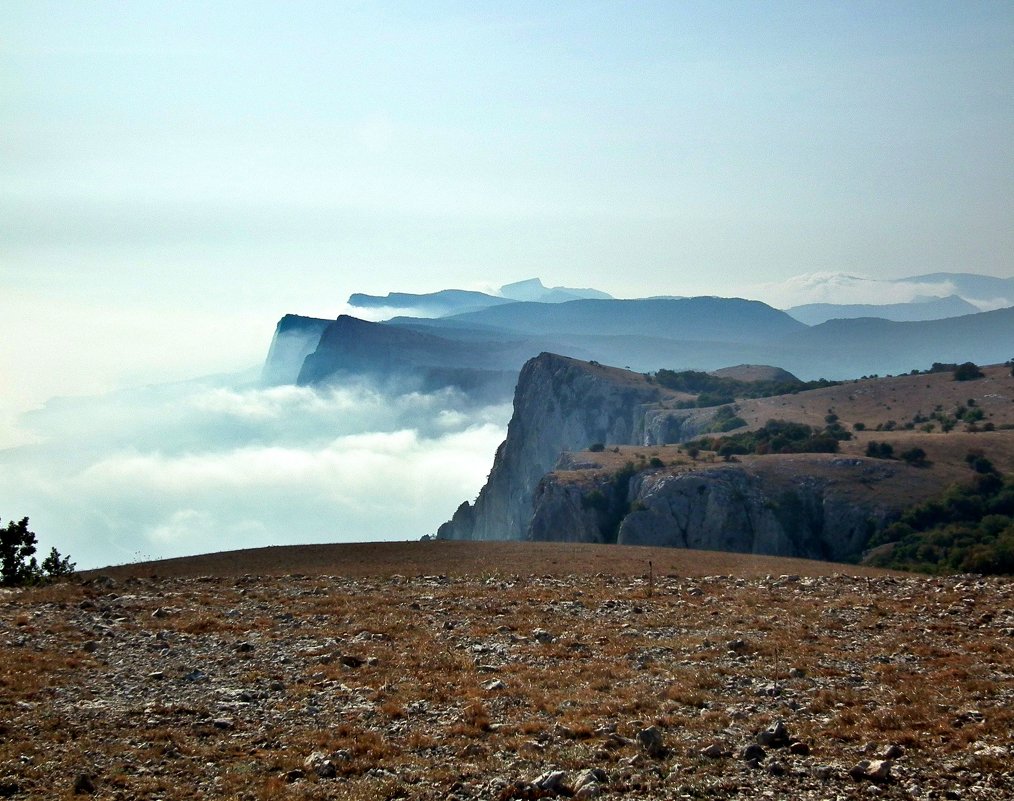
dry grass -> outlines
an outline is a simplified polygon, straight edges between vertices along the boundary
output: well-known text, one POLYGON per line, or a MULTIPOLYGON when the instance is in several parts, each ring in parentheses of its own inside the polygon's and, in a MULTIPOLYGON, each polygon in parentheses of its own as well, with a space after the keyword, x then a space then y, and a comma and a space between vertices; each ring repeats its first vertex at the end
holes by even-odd
MULTIPOLYGON (((721 563, 725 577, 692 577, 688 562, 677 576, 657 575, 653 595, 647 599, 643 557, 625 563, 629 571, 574 574, 499 571, 451 576, 444 563, 475 561, 474 547, 504 557, 499 544, 454 544, 426 551, 440 558, 415 577, 401 575, 141 579, 77 586, 20 592, 3 598, 0 634, 0 712, 5 725, 0 742, 0 766, 32 797, 65 797, 79 772, 93 775, 101 798, 474 798, 496 797, 488 782, 528 779, 552 765, 571 772, 598 766, 610 773, 609 797, 680 797, 692 792, 746 798, 759 781, 781 797, 824 786, 806 772, 821 763, 833 766, 842 778, 867 742, 898 744, 909 750, 898 770, 948 784, 940 765, 954 761, 988 771, 992 756, 975 756, 986 745, 1010 746, 1014 715, 1010 684, 1014 593, 1009 582, 961 583, 956 579, 897 578, 870 570, 865 577, 832 576, 842 566, 749 557, 721 563), (792 757, 796 775, 780 780, 731 760, 703 760, 697 751, 715 741, 733 751, 778 717, 813 748, 811 757, 792 757), (636 732, 648 724, 662 726, 671 754, 640 768, 636 732), (303 764, 314 751, 331 758, 337 778, 319 778, 303 764), (344 654, 364 660, 355 668, 343 663, 344 654), (82 650, 102 630, 96 651, 82 650)), ((599 555, 596 548, 568 546, 577 563, 599 555)))

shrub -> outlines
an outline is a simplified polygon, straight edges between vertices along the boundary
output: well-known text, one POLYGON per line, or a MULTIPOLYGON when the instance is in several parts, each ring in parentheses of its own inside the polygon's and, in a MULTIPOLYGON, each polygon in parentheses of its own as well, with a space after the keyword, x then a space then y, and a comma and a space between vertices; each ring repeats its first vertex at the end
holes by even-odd
POLYGON ((6 527, 0 530, 0 586, 17 586, 39 582, 47 578, 59 578, 71 575, 74 571, 75 566, 68 557, 62 557, 54 547, 40 567, 35 557, 37 540, 36 534, 28 529, 28 517, 17 522, 9 521, 6 527))
POLYGON ((602 452, 606 449, 604 443, 598 442, 597 443, 591 444, 588 449, 591 452, 602 452))
POLYGON ((866 452, 866 456, 871 458, 886 459, 891 459, 894 457, 892 444, 886 442, 880 443, 876 441, 870 441, 867 446, 866 452))
POLYGON ((921 466, 926 464, 926 453, 921 447, 913 447, 900 453, 900 458, 909 464, 917 466, 921 466))
POLYGON ((954 368, 953 373, 954 380, 959 381, 965 381, 978 379, 984 377, 983 373, 975 363, 971 362, 966 362, 954 368))

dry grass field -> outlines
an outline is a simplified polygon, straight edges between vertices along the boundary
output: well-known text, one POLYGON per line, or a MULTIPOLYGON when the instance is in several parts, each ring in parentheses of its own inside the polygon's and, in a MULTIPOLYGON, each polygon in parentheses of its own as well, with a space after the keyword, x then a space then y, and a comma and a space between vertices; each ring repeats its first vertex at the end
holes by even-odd
POLYGON ((0 594, 0 797, 50 799, 290 799, 781 798, 1000 799, 1014 797, 1014 583, 970 577, 926 578, 813 562, 694 552, 555 544, 432 542, 266 549, 112 568, 71 583, 0 594))

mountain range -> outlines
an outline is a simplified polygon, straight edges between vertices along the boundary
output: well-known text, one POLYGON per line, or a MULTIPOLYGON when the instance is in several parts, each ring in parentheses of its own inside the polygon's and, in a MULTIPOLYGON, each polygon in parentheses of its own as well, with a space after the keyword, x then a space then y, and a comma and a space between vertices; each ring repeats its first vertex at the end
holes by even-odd
MULTIPOLYGON (((263 375, 268 383, 320 384, 354 375, 409 382, 422 387, 454 386, 484 395, 507 397, 524 361, 543 351, 565 354, 580 359, 624 366, 639 372, 673 369, 713 370, 736 364, 772 364, 808 380, 819 378, 841 379, 867 375, 896 374, 929 367, 933 362, 1001 362, 1014 355, 1014 307, 931 320, 894 321, 873 316, 831 319, 812 326, 761 302, 732 298, 699 297, 691 298, 606 299, 585 298, 558 303, 504 302, 434 318, 398 316, 380 324, 344 315, 333 321, 287 314, 277 326, 263 375)), ((951 307, 962 301, 946 300, 951 307)))

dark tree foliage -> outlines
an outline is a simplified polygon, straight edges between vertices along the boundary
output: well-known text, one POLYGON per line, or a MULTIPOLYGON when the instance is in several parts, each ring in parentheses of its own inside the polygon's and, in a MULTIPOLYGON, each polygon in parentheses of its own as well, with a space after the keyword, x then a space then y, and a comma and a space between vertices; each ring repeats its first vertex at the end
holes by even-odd
POLYGON ((959 365, 954 369, 953 374, 954 380, 959 381, 965 381, 983 378, 984 374, 974 362, 966 362, 959 365))
POLYGON ((838 441, 851 438, 851 434, 840 427, 837 422, 819 431, 806 424, 770 419, 762 428, 724 437, 705 437, 687 444, 695 448, 714 451, 726 459, 738 454, 765 454, 823 452, 830 453, 838 452, 838 441))
POLYGON ((717 406, 732 403, 735 398, 756 398, 787 394, 792 394, 811 389, 834 386, 840 383, 822 379, 815 381, 781 381, 773 380, 743 381, 727 377, 718 377, 702 371, 676 371, 661 369, 653 376, 660 385, 673 390, 697 395, 697 400, 684 402, 679 405, 684 408, 717 406))
POLYGON ((0 586, 17 586, 39 582, 49 578, 57 578, 72 575, 75 566, 68 557, 62 557, 54 547, 40 566, 35 557, 37 541, 35 533, 29 530, 27 517, 19 521, 9 521, 5 528, 0 528, 0 586))
POLYGON ((892 543, 891 548, 871 558, 870 562, 879 566, 933 573, 966 572, 989 574, 1014 574, 1014 482, 994 472, 976 473, 971 482, 951 487, 939 498, 915 506, 907 510, 896 523, 871 538, 869 548, 892 543))
POLYGON ((894 458, 894 451, 893 447, 890 443, 873 441, 872 440, 867 444, 866 456, 871 458, 888 459, 894 458))

